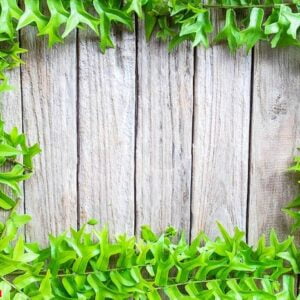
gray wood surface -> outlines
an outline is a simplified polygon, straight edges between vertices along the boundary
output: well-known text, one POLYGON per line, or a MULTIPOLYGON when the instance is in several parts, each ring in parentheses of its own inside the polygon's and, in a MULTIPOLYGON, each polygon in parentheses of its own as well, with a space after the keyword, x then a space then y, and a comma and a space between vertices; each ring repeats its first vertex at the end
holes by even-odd
POLYGON ((192 218, 192 236, 203 230, 214 237, 218 232, 214 221, 219 220, 225 227, 232 229, 235 225, 245 230, 246 224, 247 192, 250 107, 251 71, 251 56, 246 56, 243 52, 231 56, 225 46, 217 46, 207 50, 198 50, 196 58, 195 89, 194 136, 192 218))
POLYGON ((193 77, 194 73, 193 58, 193 52, 191 48, 184 45, 171 54, 166 51, 165 45, 153 41, 150 45, 145 42, 145 38, 141 32, 139 40, 138 57, 138 107, 136 153, 136 215, 137 229, 144 224, 148 224, 157 232, 170 225, 174 226, 188 232, 190 227, 191 163, 193 108, 193 77))
POLYGON ((100 53, 97 42, 86 33, 80 34, 79 45, 79 166, 78 186, 80 209, 80 216, 82 223, 93 217, 101 221, 101 225, 108 225, 111 233, 133 233, 134 229, 134 169, 135 163, 134 159, 135 137, 135 96, 136 92, 135 73, 136 68, 135 41, 135 35, 117 32, 115 36, 116 44, 116 49, 108 50, 104 56, 100 53))
POLYGON ((24 30, 22 36, 22 46, 30 50, 24 57, 26 64, 14 72, 12 82, 17 87, 3 98, 3 114, 9 128, 13 124, 23 127, 31 142, 40 141, 43 152, 36 160, 36 175, 25 185, 25 211, 33 216, 33 221, 27 228, 28 239, 45 241, 47 234, 62 231, 70 225, 82 224, 91 218, 99 219, 101 227, 107 223, 112 233, 138 233, 140 225, 149 224, 159 233, 170 224, 194 236, 200 229, 212 236, 217 234, 216 219, 231 230, 235 225, 248 230, 249 241, 253 242, 259 234, 275 227, 282 235, 288 232, 288 221, 280 210, 296 191, 296 184, 285 171, 300 144, 300 87, 300 55, 297 49, 272 50, 262 45, 255 50, 254 61, 242 52, 232 56, 223 45, 206 50, 198 49, 195 53, 188 45, 183 45, 173 53, 168 53, 165 44, 154 41, 146 44, 143 32, 139 29, 137 39, 133 33, 116 32, 114 37, 118 46, 103 55, 99 52, 97 39, 88 32, 80 32, 77 42, 75 34, 63 45, 48 50, 44 39, 33 38, 33 31, 24 30))
POLYGON ((20 68, 17 68, 8 73, 9 81, 10 86, 11 84, 11 90, 1 96, 0 97, 1 116, 5 122, 5 129, 9 130, 16 126, 21 130, 22 128, 22 98, 21 81, 20 68))
POLYGON ((22 34, 22 46, 30 51, 24 58, 27 62, 22 69, 22 86, 24 131, 29 133, 29 141, 33 143, 39 141, 43 152, 36 160, 36 173, 25 187, 25 211, 31 215, 33 220, 27 227, 27 235, 30 240, 46 241, 48 233, 62 232, 71 225, 76 227, 77 221, 77 181, 76 177, 77 167, 77 138, 76 115, 76 44, 74 38, 66 41, 64 45, 58 45, 49 50, 43 38, 36 39, 34 31, 24 30, 22 34))
POLYGON ((249 241, 255 241, 260 234, 269 232, 271 228, 275 228, 282 237, 289 231, 289 219, 281 211, 284 205, 295 196, 295 181, 287 174, 286 169, 291 163, 293 156, 296 152, 296 147, 300 145, 300 59, 299 50, 294 48, 277 50, 272 50, 262 45, 255 51, 253 97, 253 107, 251 149, 251 172, 249 196, 249 241))

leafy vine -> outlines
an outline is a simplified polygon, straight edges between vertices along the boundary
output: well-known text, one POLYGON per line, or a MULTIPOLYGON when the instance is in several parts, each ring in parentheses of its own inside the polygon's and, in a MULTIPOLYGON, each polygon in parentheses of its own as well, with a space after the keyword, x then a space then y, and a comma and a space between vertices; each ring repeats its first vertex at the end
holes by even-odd
POLYGON ((4 130, 4 122, 0 120, 0 166, 2 171, 0 173, 0 208, 7 210, 12 209, 16 204, 17 199, 21 194, 20 182, 29 179, 33 173, 33 169, 32 158, 41 151, 37 143, 31 147, 27 145, 25 134, 19 134, 18 130, 15 126, 9 133, 4 130))
POLYGON ((16 245, 12 246, 13 238, 17 230, 29 220, 29 216, 13 213, 7 221, 0 240, 0 286, 7 299, 144 299, 158 300, 165 296, 172 300, 185 299, 290 299, 296 299, 295 288, 295 274, 299 274, 299 252, 292 237, 288 237, 284 242, 279 242, 275 232, 271 232, 270 245, 266 245, 265 237, 260 238, 255 249, 243 241, 244 233, 237 228, 231 237, 219 223, 221 236, 214 241, 208 238, 204 233, 200 233, 189 245, 182 234, 179 238, 173 228, 168 228, 163 235, 157 236, 146 226, 142 227, 140 240, 125 235, 117 237, 116 241, 110 243, 107 228, 100 231, 93 229, 88 231, 84 225, 79 231, 72 229, 70 235, 49 236, 50 247, 41 250, 37 244, 25 243, 22 237, 16 238, 16 245))
MULTIPOLYGON (((300 195, 299 195, 289 203, 283 210, 285 212, 291 217, 293 218, 294 222, 294 224, 292 226, 292 232, 294 232, 300 229, 300 195)), ((293 166, 289 168, 289 171, 294 173, 298 178, 298 183, 300 183, 300 156, 296 156, 294 160, 294 164, 293 166)))
MULTIPOLYGON (((10 214, 4 223, 0 223, 0 290, 4 299, 26 300, 75 299, 144 299, 157 300, 167 298, 172 300, 185 299, 226 299, 231 300, 242 299, 261 300, 270 299, 287 300, 298 299, 296 293, 296 277, 300 272, 300 251, 291 235, 280 243, 275 231, 271 231, 268 244, 262 235, 255 246, 248 245, 244 240, 245 233, 236 227, 232 236, 219 224, 220 237, 212 240, 202 232, 189 244, 183 234, 178 234, 174 228, 170 227, 159 237, 148 226, 142 226, 140 239, 123 235, 118 236, 114 241, 110 240, 107 228, 96 230, 97 222, 92 219, 78 230, 72 228, 69 233, 64 233, 57 236, 49 235, 49 244, 45 249, 35 242, 26 242, 24 236, 20 231, 31 219, 29 215, 16 213, 18 202, 9 197, 9 192, 2 190, 0 204, 3 209, 10 210, 10 214)), ((20 193, 20 182, 29 179, 33 172, 32 157, 41 151, 37 145, 27 146, 25 134, 19 134, 16 127, 9 133, 4 130, 4 123, 0 122, 0 160, 3 165, 8 164, 12 169, 5 173, 0 173, 0 182, 8 187, 19 197, 20 193)), ((286 211, 296 219, 294 230, 299 227, 299 208, 299 197, 286 207, 286 211)), ((299 157, 297 157, 291 170, 299 173, 299 157)))
POLYGON ((18 42, 18 31, 25 27, 32 25, 36 27, 39 35, 48 36, 49 46, 63 41, 74 29, 88 27, 100 37, 100 48, 102 52, 114 46, 111 32, 113 26, 121 25, 133 32, 135 16, 144 21, 145 35, 148 41, 155 32, 156 37, 163 40, 168 40, 170 50, 184 41, 191 41, 193 46, 201 45, 208 47, 211 43, 226 42, 232 52, 243 46, 248 52, 258 41, 263 40, 270 42, 272 47, 293 45, 300 46, 299 34, 300 20, 300 1, 296 0, 287 3, 282 0, 210 0, 205 4, 198 0, 127 0, 123 1, 117 0, 24 0, 20 2, 16 0, 0 0, 0 79, 1 81, 0 92, 8 88, 5 71, 16 66, 22 62, 18 56, 26 50, 20 48, 18 42), (213 24, 212 11, 218 10, 224 11, 225 19, 224 25, 218 30, 213 24))

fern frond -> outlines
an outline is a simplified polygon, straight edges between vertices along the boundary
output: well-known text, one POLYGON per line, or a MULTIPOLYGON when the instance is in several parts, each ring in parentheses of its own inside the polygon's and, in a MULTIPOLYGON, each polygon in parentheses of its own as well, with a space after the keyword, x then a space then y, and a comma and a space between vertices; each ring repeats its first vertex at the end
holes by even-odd
MULTIPOLYGON (((184 41, 191 41, 193 46, 202 45, 206 47, 210 46, 210 41, 227 43, 231 51, 236 51, 239 47, 244 47, 249 51, 258 41, 263 40, 269 41, 272 47, 293 45, 300 46, 299 33, 300 17, 298 0, 289 2, 274 0, 269 1, 259 0, 215 0, 203 5, 201 1, 189 0, 127 0, 122 5, 122 1, 100 0, 87 1, 81 0, 24 0, 24 7, 16 0, 0 0, 0 74, 2 81, 0 91, 7 88, 7 82, 3 72, 11 67, 14 53, 2 60, 1 53, 5 53, 5 44, 10 44, 14 50, 17 46, 18 31, 23 28, 32 25, 37 27, 38 35, 48 36, 49 46, 62 41, 76 28, 82 29, 88 27, 93 30, 100 40, 100 48, 103 53, 109 48, 114 47, 114 43, 111 33, 113 27, 119 24, 133 31, 135 15, 144 22, 146 36, 149 40, 155 31, 157 38, 169 41, 169 49, 172 49, 184 41), (211 15, 217 9, 226 11, 226 23, 215 33, 211 15), (244 9, 246 17, 241 18, 236 12, 244 9)), ((15 61, 14 65, 20 63, 15 61)))
MULTIPOLYGON (((296 198, 289 202, 283 210, 284 212, 294 220, 294 222, 292 225, 292 232, 297 232, 300 228, 300 196, 299 194, 296 198)), ((296 156, 294 159, 294 164, 288 169, 291 173, 295 175, 298 182, 300 185, 300 157, 296 156)))
POLYGON ((4 122, 0 119, 0 168, 1 166, 0 175, 0 209, 11 210, 15 205, 17 199, 21 196, 22 192, 20 185, 21 182, 30 178, 34 171, 32 160, 33 157, 41 151, 38 145, 28 146, 25 134, 19 133, 17 128, 13 128, 10 132, 5 131, 4 126, 4 122))
POLYGON ((284 242, 279 242, 275 233, 271 233, 269 246, 262 237, 256 247, 249 246, 243 239, 244 233, 237 228, 232 236, 220 225, 221 236, 213 240, 201 233, 189 244, 184 238, 177 235, 174 230, 167 229, 165 233, 158 236, 148 227, 142 227, 140 239, 123 235, 117 237, 114 241, 110 241, 107 228, 100 230, 84 226, 79 230, 71 229, 69 234, 63 234, 49 237, 49 247, 43 250, 36 244, 25 243, 21 236, 15 239, 17 230, 29 220, 27 216, 23 216, 13 213, 3 227, 0 240, 0 285, 13 299, 18 295, 28 299, 160 299, 164 296, 174 300, 183 299, 295 299, 294 284, 296 275, 299 271, 299 252, 294 243, 293 238, 289 237, 284 242))

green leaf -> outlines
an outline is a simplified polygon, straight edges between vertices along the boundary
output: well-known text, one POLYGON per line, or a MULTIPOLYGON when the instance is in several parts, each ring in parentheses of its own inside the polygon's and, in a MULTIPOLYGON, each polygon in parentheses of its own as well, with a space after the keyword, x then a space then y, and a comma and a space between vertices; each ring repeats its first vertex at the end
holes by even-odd
POLYGON ((48 18, 41 12, 40 7, 40 0, 24 0, 25 4, 25 10, 21 17, 20 18, 18 23, 17 30, 21 30, 20 29, 33 23, 35 23, 39 31, 40 31, 45 27, 48 22, 48 18))
POLYGON ((105 53, 106 49, 110 48, 114 48, 114 43, 112 42, 110 34, 111 30, 111 23, 109 19, 106 15, 107 14, 101 14, 100 17, 100 38, 101 36, 100 43, 100 48, 102 53, 105 53))
POLYGON ((145 31, 146 39, 148 42, 151 38, 153 32, 157 23, 157 17, 148 13, 146 13, 145 16, 144 25, 145 23, 145 31))
MULTIPOLYGON (((292 225, 292 232, 295 232, 300 229, 300 209, 299 211, 300 205, 300 195, 298 196, 287 204, 287 205, 283 210, 284 212, 292 218, 293 218, 294 222, 292 225)), ((296 174, 296 175, 300 175, 300 157, 298 156, 297 155, 294 159, 294 165, 287 170, 290 171, 297 173, 296 174)))
POLYGON ((214 40, 214 42, 227 41, 228 44, 231 51, 234 52, 236 51, 240 44, 240 38, 241 40, 240 32, 237 26, 236 19, 236 15, 234 10, 232 9, 227 9, 226 14, 226 19, 224 27, 221 30, 217 35, 214 40))
POLYGON ((22 150, 16 149, 16 148, 6 144, 0 144, 0 156, 4 156, 2 157, 9 156, 14 156, 18 155, 25 154, 22 150))
POLYGON ((54 44, 62 41, 63 39, 60 34, 60 30, 61 26, 68 22, 69 16, 69 12, 65 9, 63 5, 62 0, 57 0, 55 1, 48 1, 48 6, 50 13, 50 18, 46 26, 40 30, 39 35, 48 35, 49 37, 49 46, 53 46, 54 44))
POLYGON ((141 18, 144 16, 142 6, 146 4, 147 2, 147 0, 131 0, 127 2, 129 2, 129 6, 127 10, 128 13, 134 12, 141 18))
POLYGON ((93 226, 98 224, 98 221, 95 219, 90 219, 87 223, 88 225, 92 225, 93 226))
POLYGON ((266 22, 265 30, 265 34, 273 36, 271 43, 273 48, 277 46, 300 45, 300 43, 295 37, 296 32, 299 26, 299 16, 293 14, 290 7, 281 4, 280 9, 274 9, 272 13, 269 17, 266 22))
POLYGON ((39 293, 35 296, 31 298, 34 300, 49 300, 54 298, 52 293, 51 284, 51 273, 48 271, 46 275, 43 279, 40 285, 40 287, 38 291, 39 293))
POLYGON ((94 0, 93 2, 96 10, 100 17, 100 48, 103 54, 106 50, 106 49, 115 47, 111 39, 111 26, 112 22, 117 22, 126 25, 131 31, 133 28, 133 24, 132 19, 129 14, 121 10, 119 7, 115 8, 109 7, 104 1, 98 0, 94 0))
POLYGON ((69 35, 69 33, 75 29, 75 28, 81 24, 85 24, 89 26, 97 35, 98 33, 98 28, 99 20, 98 20, 86 11, 83 0, 70 0, 70 6, 71 12, 70 16, 67 21, 65 30, 62 36, 64 38, 69 35))
POLYGON ((17 4, 17 0, 2 0, 0 4, 1 8, 0 17, 0 39, 2 40, 11 39, 15 37, 16 37, 15 20, 18 20, 21 16, 23 12, 22 11, 18 6, 17 4))
POLYGON ((295 208, 299 208, 300 206, 300 195, 298 196, 294 199, 285 207, 286 209, 295 208))
POLYGON ((105 14, 107 18, 111 21, 117 22, 126 25, 131 31, 133 28, 133 24, 132 19, 130 15, 123 11, 118 7, 114 8, 109 7, 108 5, 104 5, 104 2, 100 0, 94 0, 94 5, 95 9, 100 16, 102 15, 100 14, 105 14))
POLYGON ((286 18, 290 24, 288 30, 287 29, 287 34, 291 35, 296 41, 297 37, 297 34, 299 30, 300 26, 300 13, 293 13, 294 12, 290 11, 292 10, 284 12, 285 19, 286 18))
POLYGON ((264 10, 261 8, 253 8, 251 11, 249 24, 247 28, 245 30, 241 31, 241 44, 247 45, 246 46, 247 52, 249 52, 259 40, 266 40, 266 36, 263 29, 262 30, 262 26, 264 15, 264 10))
POLYGON ((211 24, 209 11, 205 10, 200 10, 197 14, 191 17, 184 21, 182 26, 181 28, 180 35, 181 37, 187 35, 192 35, 193 45, 194 47, 200 45, 198 44, 202 44, 206 47, 209 47, 208 34, 213 31, 212 30, 212 24, 211 24))
POLYGON ((0 190, 0 207, 5 210, 8 210, 14 207, 16 202, 10 197, 6 194, 0 190))

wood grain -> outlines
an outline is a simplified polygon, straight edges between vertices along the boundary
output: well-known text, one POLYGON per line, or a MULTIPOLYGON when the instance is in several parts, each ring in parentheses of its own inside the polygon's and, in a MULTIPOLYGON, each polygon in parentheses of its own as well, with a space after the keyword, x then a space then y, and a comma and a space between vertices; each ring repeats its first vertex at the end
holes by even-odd
POLYGON ((22 130, 22 104, 21 89, 21 85, 20 68, 16 68, 6 73, 9 78, 9 83, 13 88, 9 91, 1 94, 0 98, 1 116, 5 122, 5 126, 7 130, 10 130, 11 128, 16 126, 20 130, 22 130))
POLYGON ((79 80, 79 153, 80 157, 78 182, 79 186, 80 220, 84 222, 91 218, 99 219, 101 225, 108 224, 111 234, 120 233, 133 233, 134 223, 134 155, 135 133, 135 71, 136 67, 135 38, 133 34, 116 32, 114 38, 116 42, 116 49, 110 50, 104 55, 100 53, 97 40, 92 38, 92 34, 80 33, 79 80))
POLYGON ((208 50, 198 49, 196 59, 195 84, 194 137, 193 160, 193 187, 192 210, 192 237, 202 229, 212 237, 218 234, 216 223, 218 219, 226 228, 231 229, 236 225, 245 230, 246 224, 247 190, 250 107, 251 63, 251 56, 241 53, 230 55, 228 49, 224 46, 216 46, 208 50))
POLYGON ((280 210, 295 194, 296 184, 286 170, 300 143, 300 59, 297 49, 271 50, 267 45, 260 45, 255 52, 253 83, 251 91, 251 57, 241 52, 231 56, 226 47, 219 45, 207 50, 197 49, 195 58, 189 45, 183 45, 172 54, 167 52, 165 43, 154 41, 147 43, 140 27, 137 41, 133 33, 115 31, 114 36, 117 47, 103 55, 99 52, 98 41, 90 32, 80 32, 78 45, 74 35, 64 44, 48 50, 45 39, 36 39, 34 30, 24 30, 22 34, 22 46, 30 50, 25 56, 26 65, 10 73, 15 90, 4 95, 2 102, 2 112, 8 128, 15 124, 29 135, 29 142, 40 142, 43 152, 36 160, 36 174, 25 186, 25 211, 33 216, 33 221, 27 228, 28 239, 45 242, 48 232, 55 233, 93 218, 100 219, 100 225, 108 224, 112 233, 134 233, 144 224, 149 224, 158 233, 170 224, 194 235, 203 229, 212 237, 218 233, 214 222, 219 219, 229 230, 236 226, 248 230, 249 241, 254 242, 262 232, 268 233, 273 226, 283 237, 288 231, 289 221, 280 210), (251 111, 251 92, 253 97, 251 111))
POLYGON ((296 184, 286 172, 287 167, 291 164, 293 156, 296 152, 296 148, 300 143, 300 88, 299 84, 300 78, 300 58, 298 49, 288 48, 290 49, 272 50, 264 45, 260 45, 255 52, 254 87, 252 129, 251 166, 250 200, 249 207, 249 241, 254 242, 261 233, 269 233, 271 228, 275 228, 281 236, 285 236, 289 229, 289 219, 280 211, 283 207, 295 194, 296 184))
POLYGON ((185 44, 173 53, 168 53, 165 43, 154 41, 146 43, 142 29, 140 29, 138 52, 138 116, 136 150, 136 219, 137 231, 143 224, 149 224, 156 232, 160 232, 169 225, 174 226, 185 232, 189 232, 191 172, 192 159, 191 155, 192 141, 193 95, 193 50, 185 44))
POLYGON ((58 45, 49 50, 44 39, 37 38, 32 30, 27 30, 22 32, 22 46, 30 51, 25 57, 26 63, 22 70, 22 81, 24 130, 28 135, 31 142, 39 141, 43 152, 36 160, 36 174, 25 187, 25 202, 26 212, 32 216, 33 220, 27 228, 27 235, 29 239, 44 242, 47 238, 48 233, 54 233, 63 231, 71 225, 75 227, 77 222, 76 193, 77 141, 76 114, 76 46, 74 36, 63 45, 58 45))

